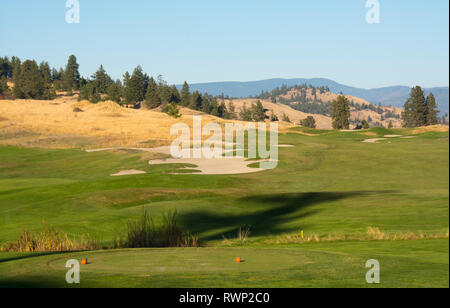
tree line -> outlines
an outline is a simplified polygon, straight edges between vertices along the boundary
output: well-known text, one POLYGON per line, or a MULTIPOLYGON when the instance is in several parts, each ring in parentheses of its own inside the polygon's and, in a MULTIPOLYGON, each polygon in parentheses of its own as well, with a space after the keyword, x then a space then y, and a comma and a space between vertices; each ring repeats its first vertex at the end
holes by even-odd
POLYGON ((160 75, 156 79, 144 73, 141 66, 136 67, 131 74, 127 72, 123 75, 123 80, 113 80, 108 74, 102 65, 91 77, 85 78, 81 76, 76 56, 70 55, 65 68, 51 69, 48 62, 43 62, 38 65, 35 60, 27 60, 23 62, 17 57, 0 57, 0 98, 17 99, 35 99, 50 100, 56 98, 56 91, 66 91, 68 95, 72 95, 74 91, 79 91, 79 100, 87 100, 93 103, 97 103, 104 100, 111 100, 119 104, 136 108, 145 107, 151 109, 159 108, 165 113, 178 117, 178 106, 183 106, 222 118, 233 119, 237 117, 234 110, 234 106, 227 107, 223 99, 219 102, 218 98, 207 94, 203 94, 197 91, 191 93, 189 85, 186 81, 180 91, 175 85, 169 86, 160 75), (14 84, 11 90, 8 86, 8 80, 14 84))

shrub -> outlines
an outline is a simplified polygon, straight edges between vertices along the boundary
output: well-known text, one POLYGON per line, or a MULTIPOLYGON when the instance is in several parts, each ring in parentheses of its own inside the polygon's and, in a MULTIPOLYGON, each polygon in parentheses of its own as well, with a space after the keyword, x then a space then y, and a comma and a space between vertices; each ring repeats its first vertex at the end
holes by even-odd
POLYGON ((300 121, 300 125, 304 126, 305 127, 312 128, 316 128, 316 122, 314 118, 315 117, 309 116, 308 117, 300 121))
POLYGON ((33 233, 26 230, 22 231, 17 242, 9 243, 2 247, 1 251, 18 252, 58 252, 75 251, 94 250, 101 247, 88 237, 82 237, 81 240, 72 239, 65 233, 50 226, 44 225, 44 230, 40 233, 33 233))
POLYGON ((154 223, 152 218, 146 210, 144 210, 142 216, 138 219, 127 224, 127 234, 125 240, 115 241, 114 246, 116 248, 153 248, 170 247, 198 247, 198 237, 183 229, 178 222, 178 215, 176 211, 170 211, 163 215, 163 220, 161 225, 157 226, 154 223))

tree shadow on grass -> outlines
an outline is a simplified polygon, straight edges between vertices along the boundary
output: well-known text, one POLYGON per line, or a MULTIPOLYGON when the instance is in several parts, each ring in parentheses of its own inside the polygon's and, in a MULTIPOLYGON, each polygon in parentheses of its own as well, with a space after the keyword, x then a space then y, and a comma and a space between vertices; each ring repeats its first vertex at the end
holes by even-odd
POLYGON ((356 191, 352 192, 321 192, 295 193, 264 195, 255 195, 236 200, 250 210, 255 209, 253 212, 244 214, 225 214, 201 211, 189 212, 179 216, 181 221, 193 234, 199 234, 201 240, 214 240, 229 236, 236 237, 238 229, 246 225, 251 227, 251 235, 255 236, 274 235, 301 230, 302 219, 317 214, 320 210, 311 208, 318 205, 356 197, 368 195, 390 193, 386 191, 356 191), (286 226, 291 222, 298 222, 299 224, 294 227, 286 226), (257 210, 258 207, 264 207, 264 210, 257 210), (271 207, 267 210, 268 205, 271 207))

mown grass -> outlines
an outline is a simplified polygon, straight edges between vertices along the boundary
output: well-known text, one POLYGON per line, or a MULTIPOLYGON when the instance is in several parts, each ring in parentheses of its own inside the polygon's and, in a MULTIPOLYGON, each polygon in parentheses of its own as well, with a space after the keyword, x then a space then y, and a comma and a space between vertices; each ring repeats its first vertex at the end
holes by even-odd
MULTIPOLYGON (((425 133, 413 139, 392 138, 389 143, 367 144, 360 142, 369 137, 358 132, 318 132, 314 137, 292 133, 280 136, 280 144, 292 144, 295 148, 280 148, 280 162, 277 169, 259 173, 230 176, 170 175, 181 166, 149 166, 139 153, 111 152, 86 153, 80 150, 49 150, 0 147, 0 244, 16 241, 21 231, 40 232, 43 221, 66 233, 71 238, 86 234, 98 239, 102 246, 109 246, 119 234, 126 234, 126 223, 141 216, 142 208, 150 209, 155 218, 155 224, 161 224, 163 213, 178 210, 180 223, 194 234, 198 234, 198 240, 208 246, 222 246, 224 237, 234 245, 243 246, 240 240, 233 241, 243 226, 252 226, 244 245, 258 249, 273 245, 290 245, 285 243, 267 242, 276 237, 295 237, 302 230, 307 234, 314 234, 321 238, 332 237, 349 240, 351 236, 366 233, 369 227, 377 228, 387 234, 423 234, 429 237, 448 232, 449 222, 449 156, 448 133, 425 133), (110 174, 127 169, 145 170, 147 174, 112 179, 110 174)), ((396 246, 411 245, 412 254, 419 241, 388 241, 394 256, 396 246)), ((411 131, 398 129, 390 131, 370 130, 377 135, 392 134, 409 135, 411 131)), ((433 243, 448 243, 448 239, 429 240, 429 255, 433 254, 433 243)), ((343 243, 332 244, 321 242, 317 247, 339 248, 343 243)), ((440 275, 436 267, 424 263, 423 268, 440 275)), ((448 277, 448 259, 446 265, 448 277)))

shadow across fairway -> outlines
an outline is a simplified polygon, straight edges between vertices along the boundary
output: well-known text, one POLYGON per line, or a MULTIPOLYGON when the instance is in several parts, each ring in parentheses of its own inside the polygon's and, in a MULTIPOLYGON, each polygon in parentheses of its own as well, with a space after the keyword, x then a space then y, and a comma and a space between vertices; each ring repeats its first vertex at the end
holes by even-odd
POLYGON ((392 191, 356 191, 354 192, 321 192, 295 193, 264 195, 258 195, 241 198, 237 200, 243 207, 248 208, 250 213, 246 214, 232 215, 201 211, 190 212, 180 215, 181 222, 194 234, 199 234, 201 240, 213 240, 222 238, 222 236, 235 238, 240 227, 247 226, 251 226, 251 236, 273 235, 302 230, 301 224, 303 219, 318 213, 320 209, 312 209, 317 205, 325 203, 329 203, 345 199, 368 195, 379 194, 392 193, 392 191), (293 227, 287 225, 292 222, 299 222, 293 227), (264 208, 259 211, 258 208, 264 208))
POLYGON ((80 251, 68 251, 66 252, 45 252, 25 253, 27 254, 11 257, 3 258, 1 254, 0 255, 0 263, 5 263, 9 262, 22 260, 27 259, 35 258, 43 256, 60 255, 70 253, 82 252, 80 251))
POLYGON ((63 283, 64 279, 64 275, 62 275, 61 281, 57 281, 54 279, 43 277, 35 276, 27 278, 12 278, 0 279, 0 289, 16 289, 43 288, 47 289, 52 288, 60 288, 69 287, 70 285, 63 283))

